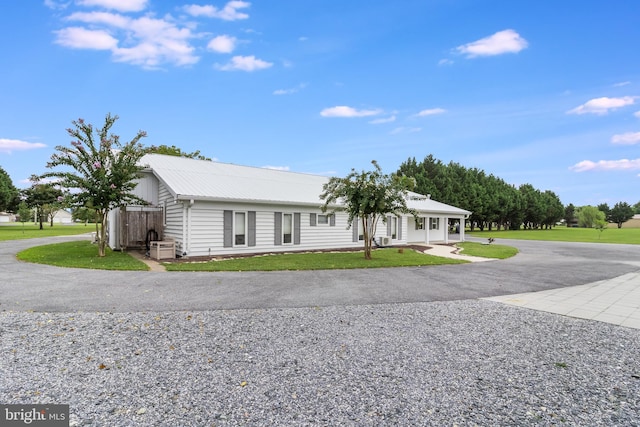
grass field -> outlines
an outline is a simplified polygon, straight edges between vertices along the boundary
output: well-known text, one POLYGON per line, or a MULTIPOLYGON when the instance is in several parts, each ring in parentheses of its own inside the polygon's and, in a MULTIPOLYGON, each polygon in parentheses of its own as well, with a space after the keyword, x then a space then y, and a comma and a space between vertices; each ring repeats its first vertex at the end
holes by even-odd
POLYGON ((371 260, 365 260, 362 252, 333 252, 286 254, 281 254, 202 262, 187 262, 163 263, 168 271, 263 271, 296 270, 345 269, 435 265, 467 263, 464 261, 427 255, 407 248, 401 252, 394 248, 373 250, 371 260))
POLYGON ((556 241, 579 242, 604 243, 640 244, 640 228, 626 228, 618 229, 616 226, 608 228, 601 232, 595 229, 579 228, 558 227, 548 230, 522 230, 482 231, 467 232, 468 236, 481 238, 508 239, 537 240, 556 241))
POLYGON ((22 223, 6 223, 0 224, 0 241, 11 240, 17 240, 42 237, 46 237, 66 235, 74 235, 93 232, 95 231, 95 225, 91 224, 86 226, 83 224, 66 225, 56 224, 52 227, 47 224, 43 224, 43 229, 39 230, 39 224, 34 225, 33 222, 25 223, 23 228, 22 223))
POLYGON ((129 270, 144 271, 148 270, 148 266, 140 261, 123 252, 115 252, 107 248, 105 257, 98 257, 98 247, 88 241, 78 241, 66 242, 40 246, 27 249, 18 253, 17 258, 21 260, 34 263, 65 267, 110 270, 129 270))

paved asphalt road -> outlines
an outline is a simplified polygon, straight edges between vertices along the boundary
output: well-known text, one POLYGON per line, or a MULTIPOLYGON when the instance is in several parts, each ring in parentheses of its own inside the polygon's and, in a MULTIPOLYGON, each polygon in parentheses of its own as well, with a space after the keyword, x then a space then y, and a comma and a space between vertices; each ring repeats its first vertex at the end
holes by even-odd
POLYGON ((99 311, 126 312, 186 310, 193 311, 242 308, 269 308, 438 301, 468 299, 549 289, 589 283, 640 270, 640 245, 595 244, 509 240, 498 242, 518 247, 520 254, 507 260, 459 265, 381 269, 326 271, 219 273, 143 272, 109 272, 93 270, 59 268, 16 261, 15 254, 24 248, 71 239, 64 237, 0 242, 0 311, 25 311, 29 310, 51 312, 99 311))

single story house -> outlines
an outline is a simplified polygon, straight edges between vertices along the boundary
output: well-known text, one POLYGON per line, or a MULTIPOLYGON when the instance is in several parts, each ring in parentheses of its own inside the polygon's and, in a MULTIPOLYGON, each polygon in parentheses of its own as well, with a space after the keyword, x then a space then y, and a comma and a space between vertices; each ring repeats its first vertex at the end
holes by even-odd
MULTIPOLYGON (((156 230, 142 230, 161 240, 174 240, 177 256, 189 257, 363 247, 360 223, 348 228, 348 214, 339 211, 334 215, 323 213, 319 207, 324 203, 319 197, 328 178, 323 176, 155 154, 147 154, 140 161, 145 168, 135 190, 137 195, 148 202, 149 206, 129 206, 123 210, 110 212, 109 246, 119 250, 122 226, 124 213, 157 210, 161 218, 154 222, 156 230)), ((428 196, 408 192, 407 205, 419 213, 418 221, 411 215, 389 216, 386 224, 380 221, 377 228, 376 241, 384 245, 402 245, 413 243, 450 242, 449 226, 457 226, 456 240, 464 241, 464 225, 471 212, 433 200, 428 196)))

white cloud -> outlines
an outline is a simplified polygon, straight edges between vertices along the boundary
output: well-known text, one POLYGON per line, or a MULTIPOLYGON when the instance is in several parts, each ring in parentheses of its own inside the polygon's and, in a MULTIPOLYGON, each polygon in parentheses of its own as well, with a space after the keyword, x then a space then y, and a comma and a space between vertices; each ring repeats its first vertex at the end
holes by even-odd
POLYGON ((628 96, 618 98, 614 98, 604 97, 592 99, 581 105, 567 112, 567 114, 585 114, 590 113, 600 115, 608 114, 609 110, 614 110, 629 105, 634 105, 636 97, 628 96))
POLYGON ((89 30, 82 27, 68 27, 55 32, 57 37, 55 42, 63 46, 78 49, 87 49, 110 50, 117 48, 118 40, 111 36, 107 31, 101 30, 89 30))
POLYGON ((46 147, 46 145, 42 143, 33 143, 20 140, 0 138, 0 152, 10 153, 13 151, 22 151, 46 147))
POLYGON ((446 112, 446 110, 441 108, 435 108, 431 109, 426 109, 421 111, 415 115, 413 116, 417 117, 421 117, 433 115, 442 114, 446 112))
POLYGON ((469 58, 484 56, 491 56, 509 53, 516 53, 524 49, 528 46, 528 42, 515 31, 511 29, 496 32, 492 35, 464 45, 458 46, 456 49, 459 53, 464 54, 469 58))
POLYGON ((394 115, 391 116, 386 118, 382 118, 376 119, 369 121, 370 124, 381 124, 394 122, 396 120, 396 116, 394 115))
POLYGON ((69 47, 81 49, 97 49, 110 50, 115 61, 140 65, 146 68, 153 69, 164 63, 170 63, 181 66, 195 64, 200 58, 194 54, 195 49, 188 41, 196 36, 186 27, 179 27, 168 19, 157 19, 147 16, 134 19, 120 14, 107 12, 79 12, 70 15, 65 19, 103 27, 102 29, 89 29, 82 27, 70 27, 54 32, 57 36, 56 43, 69 47))
POLYGON ((634 113, 634 116, 638 118, 640 118, 640 111, 638 111, 634 113))
POLYGON ((398 127, 389 132, 390 135, 393 135, 403 133, 414 133, 419 132, 423 129, 422 128, 416 127, 398 127))
POLYGON ((220 53, 231 53, 235 49, 237 40, 236 38, 231 36, 225 35, 221 35, 214 38, 208 43, 207 48, 210 50, 220 53))
POLYGON ((289 171, 291 167, 287 166, 272 166, 266 165, 268 166, 264 166, 261 168, 267 169, 281 171, 289 171))
POLYGON ((76 3, 83 6, 92 7, 102 7, 108 9, 117 10, 123 12, 138 12, 145 9, 147 4, 147 0, 77 0, 76 3))
POLYGON ((628 160, 630 159, 623 159, 619 160, 602 160, 595 162, 587 160, 582 161, 571 167, 569 169, 576 172, 593 171, 605 171, 628 170, 635 170, 640 169, 640 159, 628 160))
POLYGON ((324 117, 345 117, 349 118, 356 117, 362 117, 373 116, 381 114, 383 111, 378 109, 374 110, 358 110, 354 108, 347 106, 336 106, 334 107, 326 108, 321 111, 320 115, 324 117))
POLYGON ((251 72, 256 70, 265 69, 270 67, 274 64, 269 62, 255 58, 255 56, 234 56, 228 64, 222 65, 216 64, 215 67, 220 70, 225 71, 233 71, 237 70, 251 72))
POLYGON ((640 132, 626 132, 628 133, 614 135, 611 140, 612 144, 631 145, 640 143, 640 132))
POLYGON ((440 66, 447 65, 451 65, 455 62, 453 60, 447 59, 442 59, 438 61, 438 65, 440 66))
POLYGON ((70 2, 65 2, 53 0, 44 0, 44 5, 49 8, 53 10, 63 10, 67 8, 69 6, 70 2))
POLYGON ((623 82, 616 83, 612 86, 615 87, 620 87, 625 86, 631 84, 631 82, 629 81, 625 81, 623 82))
POLYGON ((296 93, 307 86, 307 84, 305 83, 301 83, 296 87, 288 89, 279 89, 274 91, 272 95, 287 95, 296 93))
POLYGON ((207 5, 202 6, 198 5, 190 5, 184 6, 184 10, 189 14, 195 17, 202 16, 223 19, 223 20, 232 21, 246 19, 250 16, 237 10, 247 8, 251 5, 249 2, 234 0, 235 1, 230 1, 221 9, 216 8, 215 6, 207 5))

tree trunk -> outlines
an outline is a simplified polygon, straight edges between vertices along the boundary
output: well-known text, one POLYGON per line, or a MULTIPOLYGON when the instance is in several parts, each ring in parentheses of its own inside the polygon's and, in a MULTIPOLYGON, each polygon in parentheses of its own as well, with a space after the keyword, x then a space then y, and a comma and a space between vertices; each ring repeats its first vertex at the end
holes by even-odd
POLYGON ((102 220, 101 222, 99 238, 98 243, 98 254, 100 258, 105 256, 106 243, 107 217, 108 211, 105 209, 98 212, 102 220))
POLYGON ((370 261, 371 257, 372 236, 370 235, 370 231, 367 217, 363 215, 362 219, 362 223, 364 242, 364 258, 370 261))

